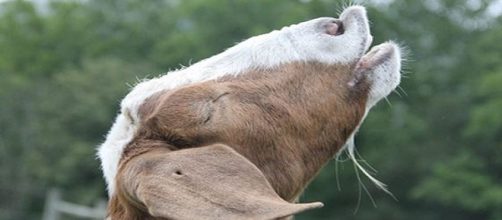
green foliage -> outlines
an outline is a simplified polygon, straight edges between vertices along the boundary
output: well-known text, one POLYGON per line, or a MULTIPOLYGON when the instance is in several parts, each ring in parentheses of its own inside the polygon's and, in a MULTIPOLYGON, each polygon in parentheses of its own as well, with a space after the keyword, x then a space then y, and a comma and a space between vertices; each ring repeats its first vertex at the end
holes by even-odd
MULTIPOLYGON (((61 187, 67 200, 89 205, 106 194, 94 148, 103 140, 117 113, 120 99, 126 94, 130 85, 145 77, 150 77, 194 62, 219 52, 248 37, 315 17, 334 16, 344 5, 330 0, 293 1, 195 0, 190 1, 162 0, 92 0, 88 1, 53 1, 45 11, 27 1, 11 1, 0 3, 0 174, 0 197, 9 199, 0 200, 0 219, 40 219, 46 192, 49 187, 61 187)), ((490 0, 460 2, 451 0, 431 1, 402 0, 381 4, 367 3, 375 41, 396 40, 408 48, 409 57, 400 91, 389 98, 390 104, 382 102, 372 110, 355 140, 360 154, 380 171, 377 177, 388 184, 398 201, 378 190, 363 177, 362 181, 375 200, 376 209, 360 184, 351 161, 332 161, 307 190, 301 201, 323 201, 326 207, 299 215, 298 219, 502 219, 502 116, 501 112, 502 100, 502 19, 485 16, 490 0)))
POLYGON ((461 208, 461 209, 475 213, 479 213, 483 216, 494 219, 501 214, 499 207, 502 207, 502 187, 498 182, 496 178, 492 176, 481 158, 477 157, 470 152, 460 152, 454 158, 438 165, 433 168, 432 175, 417 188, 413 193, 416 198, 423 198, 427 201, 437 202, 443 204, 447 207, 461 208))

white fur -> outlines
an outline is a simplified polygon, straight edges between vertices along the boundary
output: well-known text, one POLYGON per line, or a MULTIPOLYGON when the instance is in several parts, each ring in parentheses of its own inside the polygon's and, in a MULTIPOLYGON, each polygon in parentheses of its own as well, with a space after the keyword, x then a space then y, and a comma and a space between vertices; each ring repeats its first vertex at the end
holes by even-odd
POLYGON ((136 128, 126 118, 123 114, 119 114, 116 119, 116 120, 108 134, 105 141, 99 148, 98 155, 101 160, 102 170, 108 187, 108 191, 110 195, 114 192, 114 181, 116 173, 118 168, 118 164, 124 148, 127 144, 133 138, 134 134, 136 128))
POLYGON ((371 51, 361 59, 376 59, 375 57, 388 56, 386 60, 379 64, 367 74, 368 80, 370 81, 371 85, 367 103, 365 113, 356 129, 350 136, 341 150, 337 153, 337 157, 346 149, 349 157, 358 169, 373 182, 376 186, 395 198, 391 192, 387 188, 386 184, 385 184, 374 177, 359 163, 355 153, 355 144, 354 140, 355 134, 366 117, 370 109, 379 101, 386 96, 400 84, 401 53, 400 48, 394 42, 387 42, 373 47, 371 51))
POLYGON ((399 47, 395 43, 391 42, 387 42, 373 47, 371 51, 375 51, 375 54, 371 56, 386 56, 382 54, 389 54, 387 60, 377 66, 376 67, 369 76, 369 80, 371 81, 371 89, 368 97, 367 106, 367 110, 373 106, 380 100, 388 95, 399 85, 401 76, 400 74, 401 64, 401 52, 399 47))
POLYGON ((236 75, 251 69, 273 68, 285 63, 297 61, 316 61, 331 64, 355 62, 360 58, 369 47, 372 41, 365 9, 360 6, 351 6, 342 13, 340 18, 343 22, 345 31, 344 35, 334 36, 326 34, 325 25, 336 20, 332 18, 319 18, 286 27, 276 31, 250 38, 228 49, 222 53, 201 61, 187 68, 171 72, 163 76, 139 83, 121 102, 121 111, 104 142, 99 148, 98 156, 101 160, 104 175, 108 185, 108 191, 110 195, 114 193, 114 180, 121 155, 124 148, 134 135, 139 121, 138 109, 145 99, 157 92, 172 89, 184 85, 214 79, 227 75, 236 75))

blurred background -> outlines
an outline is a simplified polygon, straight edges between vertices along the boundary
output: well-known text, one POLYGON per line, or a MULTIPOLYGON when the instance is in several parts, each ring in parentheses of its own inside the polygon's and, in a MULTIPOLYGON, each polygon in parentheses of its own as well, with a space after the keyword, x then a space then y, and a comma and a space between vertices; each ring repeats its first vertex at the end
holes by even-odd
MULTIPOLYGON (((50 189, 58 189, 60 199, 72 203, 92 207, 106 198, 105 186, 96 156, 96 146, 102 142, 118 111, 120 100, 139 79, 152 77, 217 53, 246 38, 316 17, 337 15, 347 3, 325 0, 274 1, 266 0, 154 0, 4 1, 0 2, 0 199, 0 220, 40 219, 47 214, 50 189)), ((352 163, 342 157, 328 165, 302 196, 301 201, 323 201, 324 208, 302 213, 296 219, 396 219, 419 220, 427 219, 492 220, 502 219, 502 17, 502 1, 476 0, 376 0, 355 2, 367 5, 375 44, 391 39, 408 48, 408 61, 405 66, 402 88, 374 108, 356 137, 356 144, 361 155, 378 170, 377 178, 387 183, 397 200, 379 190, 363 176, 360 184, 352 163)), ((85 219, 67 214, 61 214, 59 219, 85 219)))

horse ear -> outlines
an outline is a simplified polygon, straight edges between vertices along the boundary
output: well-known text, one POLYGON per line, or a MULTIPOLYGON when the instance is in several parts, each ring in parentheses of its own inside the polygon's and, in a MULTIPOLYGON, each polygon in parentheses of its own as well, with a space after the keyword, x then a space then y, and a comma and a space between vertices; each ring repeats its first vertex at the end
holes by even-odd
POLYGON ((253 164, 230 147, 218 144, 209 146, 172 151, 162 149, 148 152, 135 157, 126 163, 119 173, 118 180, 119 188, 142 209, 150 215, 154 217, 170 219, 272 219, 289 216, 310 209, 322 207, 322 203, 293 204, 281 199, 273 189, 261 171, 253 164))

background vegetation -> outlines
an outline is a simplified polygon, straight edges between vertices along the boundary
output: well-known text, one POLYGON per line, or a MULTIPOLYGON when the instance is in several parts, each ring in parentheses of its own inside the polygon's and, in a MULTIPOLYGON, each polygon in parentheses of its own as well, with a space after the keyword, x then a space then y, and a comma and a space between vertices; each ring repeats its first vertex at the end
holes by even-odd
MULTIPOLYGON (((88 205, 106 196, 104 183, 95 154, 95 147, 102 141, 117 112, 120 99, 138 79, 154 76, 215 54, 243 39, 291 24, 321 16, 336 16, 344 4, 327 0, 276 1, 212 0, 90 0, 86 1, 57 1, 38 6, 28 1, 8 1, 0 4, 0 199, 0 219, 40 219, 47 190, 51 187, 63 188, 66 200, 88 205)), ((390 95, 390 104, 380 103, 368 117, 356 139, 359 153, 380 171, 377 176, 387 184, 399 201, 393 199, 362 178, 378 207, 373 206, 370 198, 361 189, 350 161, 331 163, 312 184, 301 199, 305 201, 324 201, 324 208, 302 214, 296 219, 455 219, 459 220, 486 219, 502 219, 502 61, 502 18, 498 16, 502 6, 499 1, 477 0, 458 1, 454 0, 389 0, 363 2, 368 8, 376 43, 392 38, 406 45, 410 53, 400 94, 390 95)))

